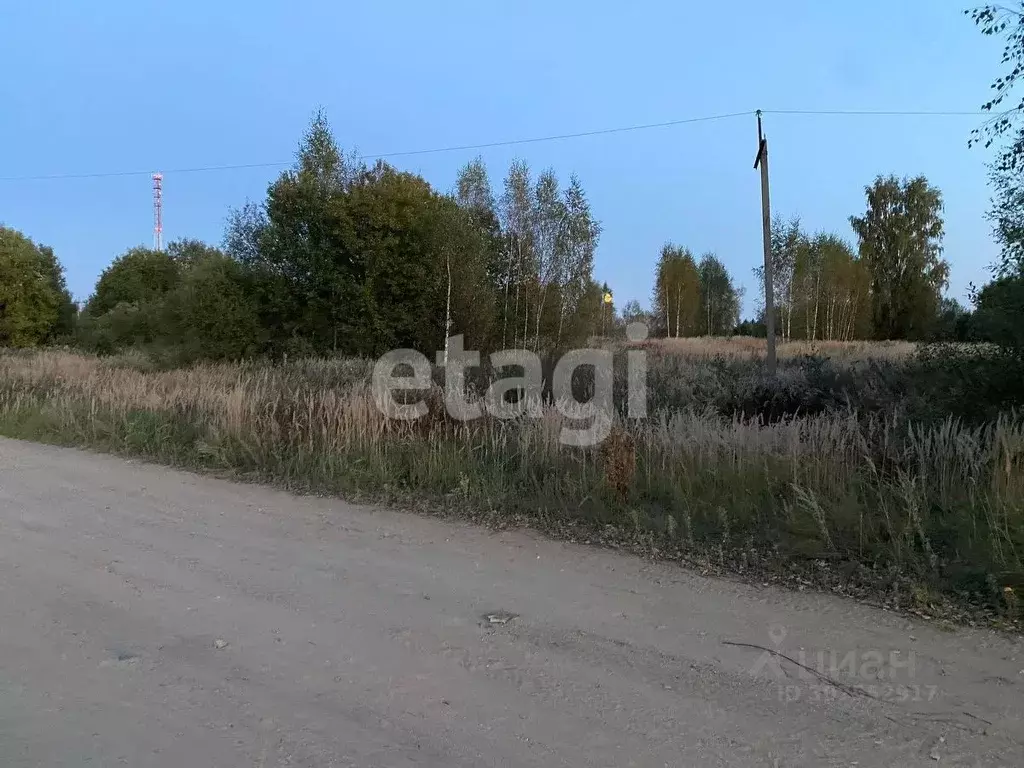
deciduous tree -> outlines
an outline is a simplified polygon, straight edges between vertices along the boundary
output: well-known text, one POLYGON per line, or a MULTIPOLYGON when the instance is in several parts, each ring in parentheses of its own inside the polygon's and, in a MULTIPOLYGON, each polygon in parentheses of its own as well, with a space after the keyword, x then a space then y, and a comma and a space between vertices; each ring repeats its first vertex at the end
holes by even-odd
POLYGON ((120 304, 137 305, 151 304, 165 295, 177 285, 180 275, 179 265, 168 251, 157 251, 142 247, 135 247, 117 257, 100 275, 93 294, 87 302, 85 310, 91 317, 98 317, 111 311, 120 304))
POLYGON ((690 250, 667 242, 661 252, 656 270, 652 301, 653 312, 658 331, 668 337, 692 336, 699 332, 701 312, 701 295, 700 278, 696 262, 690 250))
POLYGON ((851 224, 859 239, 860 256, 871 274, 872 328, 877 339, 925 338, 935 318, 941 294, 947 283, 948 263, 941 259, 943 228, 941 193, 923 177, 903 180, 891 176, 879 177, 866 189, 867 209, 864 215, 851 217, 851 224))
POLYGON ((36 245, 31 239, 12 229, 0 226, 0 346, 26 347, 40 344, 51 339, 61 330, 62 312, 66 313, 71 301, 64 284, 63 271, 51 248, 36 245))
MULTIPOLYGON (((556 334, 556 345, 561 345, 566 334, 565 329, 567 319, 585 310, 584 296, 593 280, 594 257, 601 233, 601 225, 592 215, 589 203, 579 178, 573 173, 563 196, 565 223, 562 232, 563 263, 559 289, 560 297, 558 330, 556 334)), ((572 341, 582 340, 577 336, 569 334, 572 341)))
POLYGON ((995 160, 990 166, 990 178, 994 191, 990 216, 996 238, 1002 247, 1001 257, 995 266, 998 275, 1024 274, 1024 120, 1024 97, 1014 93, 1024 74, 1024 6, 1016 3, 1011 5, 988 4, 966 11, 984 35, 1003 38, 1002 62, 1003 72, 991 84, 992 97, 981 106, 983 110, 992 112, 992 118, 972 133, 971 144, 980 143, 987 147, 995 145, 997 149, 995 160))
POLYGON ((556 292, 561 290, 566 270, 566 244, 567 212, 560 193, 557 177, 552 169, 547 169, 538 177, 534 193, 532 218, 534 227, 533 239, 536 257, 536 286, 535 307, 533 313, 535 330, 534 339, 534 350, 540 350, 541 329, 546 309, 551 309, 548 303, 549 291, 553 288, 556 292))
POLYGON ((529 309, 530 300, 536 281, 537 270, 535 249, 531 175, 529 167, 524 161, 517 160, 512 163, 504 182, 504 190, 501 200, 501 219, 506 255, 506 267, 504 279, 503 346, 509 340, 513 346, 526 345, 530 316, 529 309))
POLYGON ((700 320, 702 332, 707 335, 716 336, 731 334, 739 320, 741 293, 734 285, 726 267, 713 253, 706 253, 701 259, 697 268, 699 280, 700 300, 700 320))
POLYGON ((201 359, 238 360, 258 353, 264 340, 258 312, 257 298, 250 270, 241 263, 210 247, 196 241, 191 241, 190 257, 177 286, 163 299, 158 343, 163 347, 176 348, 178 361, 183 362, 201 359))

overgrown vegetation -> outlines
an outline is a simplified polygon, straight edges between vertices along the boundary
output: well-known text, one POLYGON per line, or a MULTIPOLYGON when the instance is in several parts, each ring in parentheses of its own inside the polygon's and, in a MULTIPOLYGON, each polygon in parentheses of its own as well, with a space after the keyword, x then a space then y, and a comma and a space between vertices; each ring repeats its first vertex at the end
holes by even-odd
POLYGON ((452 194, 440 194, 425 179, 380 162, 370 167, 344 153, 338 146, 322 113, 316 116, 300 146, 296 164, 270 185, 264 202, 249 203, 232 214, 222 251, 191 240, 172 243, 165 253, 136 247, 115 260, 100 278, 79 323, 78 344, 102 355, 127 348, 140 349, 167 366, 200 360, 321 355, 375 356, 399 347, 434 353, 453 334, 464 334, 467 348, 491 349, 506 345, 539 350, 578 344, 599 331, 611 308, 602 303, 602 291, 593 278, 593 257, 600 233, 579 180, 574 175, 563 190, 553 169, 534 176, 521 160, 511 166, 501 195, 495 195, 482 162, 474 160, 462 169, 452 194))
POLYGON ((7 435, 90 447, 190 467, 268 480, 296 489, 393 500, 486 515, 493 522, 527 522, 587 540, 626 539, 650 549, 732 568, 794 574, 852 590, 868 588, 902 596, 911 584, 999 609, 1003 587, 1019 584, 1024 564, 1024 420, 1009 413, 975 423, 945 415, 944 403, 927 414, 929 372, 912 356, 872 359, 853 349, 846 359, 783 356, 778 381, 766 381, 759 361, 748 353, 701 357, 650 347, 651 414, 640 422, 619 417, 611 438, 595 448, 568 448, 557 439, 566 417, 549 404, 540 419, 453 421, 440 408, 415 423, 388 421, 375 407, 368 389, 369 361, 354 359, 305 359, 283 364, 208 364, 168 371, 154 370, 145 357, 95 357, 63 352, 8 353, 0 357, 0 431, 7 435))
POLYGON ((63 269, 53 251, 47 246, 38 245, 20 233, 0 225, 0 347, 29 347, 68 337, 72 331, 76 311, 66 286, 63 269))

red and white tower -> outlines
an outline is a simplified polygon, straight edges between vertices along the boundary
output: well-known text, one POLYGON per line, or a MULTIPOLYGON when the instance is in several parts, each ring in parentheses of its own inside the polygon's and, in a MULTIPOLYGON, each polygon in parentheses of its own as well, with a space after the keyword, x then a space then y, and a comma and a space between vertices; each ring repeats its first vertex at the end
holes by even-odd
POLYGON ((157 251, 162 251, 163 246, 162 227, 162 183, 163 177, 161 173, 157 172, 152 174, 153 186, 154 227, 154 246, 157 251))

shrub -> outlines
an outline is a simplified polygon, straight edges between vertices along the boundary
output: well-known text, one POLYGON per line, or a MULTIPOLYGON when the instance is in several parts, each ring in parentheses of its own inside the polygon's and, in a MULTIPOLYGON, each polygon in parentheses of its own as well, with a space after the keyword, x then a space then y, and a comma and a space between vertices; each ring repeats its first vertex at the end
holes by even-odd
POLYGON ((977 338, 995 344, 1008 353, 1024 357, 1024 276, 1017 275, 998 279, 988 284, 978 293, 976 301, 977 306, 973 320, 974 333, 977 338))

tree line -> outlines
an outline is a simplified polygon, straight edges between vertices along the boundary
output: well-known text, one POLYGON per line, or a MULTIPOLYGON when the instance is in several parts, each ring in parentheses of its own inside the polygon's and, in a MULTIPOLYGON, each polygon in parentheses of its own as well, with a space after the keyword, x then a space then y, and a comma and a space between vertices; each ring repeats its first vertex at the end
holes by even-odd
POLYGON ((441 193, 419 176, 379 162, 369 166, 340 149, 322 112, 314 118, 300 145, 295 165, 270 184, 264 201, 250 202, 230 214, 222 249, 189 238, 171 243, 165 252, 135 247, 116 258, 104 271, 77 318, 53 252, 8 229, 0 241, 0 345, 29 346, 63 339, 103 353, 134 346, 181 361, 287 354, 376 356, 390 349, 411 348, 430 354, 444 348, 450 335, 464 334, 466 348, 487 350, 512 346, 542 351, 581 344, 608 324, 607 286, 594 281, 594 256, 601 232, 580 180, 573 174, 564 186, 551 168, 535 175, 524 161, 514 161, 497 192, 491 185, 486 167, 479 158, 462 167, 452 193, 441 193))
MULTIPOLYGON (((863 215, 849 217, 857 242, 856 248, 837 233, 805 231, 799 216, 787 220, 777 214, 771 223, 770 248, 775 302, 775 333, 780 340, 931 339, 959 334, 967 338, 966 310, 955 301, 942 295, 948 284, 948 263, 941 258, 943 229, 941 193, 923 177, 908 179, 881 176, 865 189, 867 204, 863 215)), ((738 322, 743 292, 714 253, 704 254, 698 261, 689 249, 670 242, 663 247, 655 269, 650 313, 631 303, 624 312, 627 317, 642 318, 662 337, 740 334, 765 336, 764 266, 753 269, 758 285, 755 319, 738 322)))
MULTIPOLYGON (((865 212, 849 218, 856 244, 833 232, 808 232, 799 217, 775 216, 770 227, 776 334, 779 340, 840 340, 987 341, 1024 347, 1024 214, 1024 184, 1019 171, 993 171, 997 194, 991 218, 1004 253, 993 280, 981 288, 970 287, 971 309, 946 294, 950 265, 941 255, 944 230, 942 194, 924 177, 879 176, 865 188, 865 212)), ((754 318, 738 322, 743 289, 737 286, 720 260, 712 252, 697 259, 689 249, 669 242, 663 247, 655 269, 650 311, 631 301, 623 310, 624 321, 643 320, 658 337, 741 334, 765 336, 763 266, 753 270, 758 286, 754 318)), ((1024 170, 1024 128, 1002 163, 1020 162, 1024 170)), ((1024 68, 1024 43, 1020 57, 1024 68)))
POLYGON ((580 181, 573 175, 563 190, 554 170, 545 170, 534 178, 526 162, 513 163, 497 196, 479 158, 461 168, 453 194, 439 194, 421 177, 397 170, 382 161, 370 167, 340 152, 322 115, 317 116, 300 149, 297 167, 273 183, 263 204, 251 204, 233 215, 226 240, 227 253, 256 277, 261 320, 271 346, 304 354, 335 353, 372 356, 401 346, 426 351, 442 348, 449 335, 463 333, 468 348, 529 347, 536 350, 581 340, 596 332, 601 291, 593 280, 593 263, 600 232, 580 181))
MULTIPOLYGON (((265 356, 329 354, 371 356, 406 346, 429 354, 444 347, 450 335, 464 334, 466 347, 485 351, 512 346, 550 352, 621 331, 626 322, 642 320, 657 337, 765 333, 763 302, 753 319, 739 323, 742 292, 715 253, 696 256, 686 247, 667 242, 656 265, 649 312, 633 300, 617 314, 607 285, 594 281, 594 255, 602 232, 579 179, 572 175, 564 186, 551 168, 535 175, 524 161, 515 161, 496 190, 480 158, 464 165, 450 194, 437 191, 424 179, 379 161, 371 166, 341 151, 323 114, 317 114, 300 144, 296 164, 268 186, 266 197, 232 212, 221 249, 189 238, 171 243, 166 252, 134 247, 112 261, 80 312, 72 301, 56 254, 11 229, 0 227, 0 345, 22 347, 63 341, 104 353, 134 346, 167 355, 173 362, 265 356)), ((879 177, 865 189, 866 211, 850 219, 857 246, 835 233, 806 231, 798 218, 775 218, 770 229, 777 335, 783 340, 913 339, 1002 340, 1024 337, 1019 320, 1024 309, 1023 192, 1012 165, 1024 154, 1024 133, 1018 133, 993 173, 997 195, 991 216, 1005 253, 993 282, 973 294, 974 312, 943 296, 950 266, 942 257, 942 195, 924 178, 879 177)))
MULTIPOLYGON (((928 340, 944 333, 942 311, 956 301, 942 296, 948 285, 949 264, 941 257, 944 228, 942 194, 922 176, 901 179, 891 175, 878 177, 865 190, 866 210, 848 219, 857 240, 856 248, 836 233, 821 232, 812 234, 805 231, 799 218, 773 220, 771 231, 771 252, 776 304, 776 329, 781 339, 830 340, 874 339, 928 340)), ((763 268, 754 271, 763 282, 763 268)))
POLYGON ((663 247, 657 263, 651 301, 652 307, 649 323, 654 334, 669 337, 704 335, 717 336, 733 334, 739 319, 742 290, 734 285, 732 278, 723 263, 712 253, 706 253, 698 261, 690 250, 670 242, 663 247))

